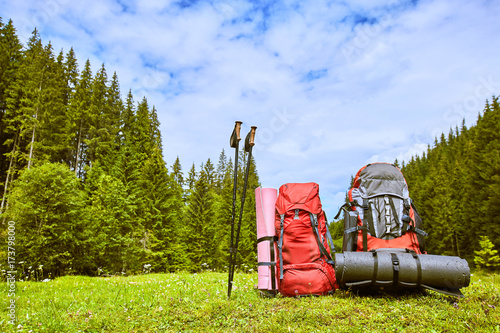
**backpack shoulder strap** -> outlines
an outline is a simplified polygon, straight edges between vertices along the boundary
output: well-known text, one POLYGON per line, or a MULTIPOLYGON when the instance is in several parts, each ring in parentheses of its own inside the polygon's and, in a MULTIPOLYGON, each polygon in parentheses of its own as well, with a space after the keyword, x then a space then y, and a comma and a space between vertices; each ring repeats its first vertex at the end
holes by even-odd
POLYGON ((309 213, 310 218, 312 227, 320 250, 320 253, 324 255, 327 259, 327 262, 333 265, 334 261, 331 256, 326 249, 323 244, 322 238, 319 232, 318 227, 318 219, 316 214, 309 213))

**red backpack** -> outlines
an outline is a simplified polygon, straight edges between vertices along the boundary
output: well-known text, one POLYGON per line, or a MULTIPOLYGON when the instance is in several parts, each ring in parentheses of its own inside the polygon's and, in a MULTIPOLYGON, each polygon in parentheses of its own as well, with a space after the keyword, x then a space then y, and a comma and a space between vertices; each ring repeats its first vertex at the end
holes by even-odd
POLYGON ((290 183, 281 185, 276 203, 276 216, 275 227, 278 240, 278 255, 279 259, 278 266, 279 275, 278 290, 283 296, 322 295, 329 294, 338 288, 335 277, 334 262, 332 258, 333 246, 326 219, 319 197, 319 185, 315 183, 290 183), (328 245, 328 240, 332 246, 332 251, 328 245))

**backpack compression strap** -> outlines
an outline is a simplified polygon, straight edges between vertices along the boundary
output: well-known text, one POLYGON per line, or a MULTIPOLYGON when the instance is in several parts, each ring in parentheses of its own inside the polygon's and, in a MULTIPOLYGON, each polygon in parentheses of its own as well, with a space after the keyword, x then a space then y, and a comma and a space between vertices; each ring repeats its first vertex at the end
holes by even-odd
POLYGON ((411 253, 416 262, 417 268, 417 287, 419 288, 421 287, 422 273, 422 269, 420 259, 418 255, 417 255, 415 251, 409 249, 405 249, 407 253, 411 253))
POLYGON ((327 221, 325 221, 326 230, 326 234, 328 241, 328 242, 330 246, 330 251, 332 254, 336 252, 335 249, 331 235, 330 231, 329 230, 329 225, 327 221))
POLYGON ((324 213, 325 218, 326 234, 326 235, 330 249, 331 256, 333 257, 333 253, 337 252, 335 250, 335 249, 331 235, 330 231, 329 230, 329 225, 327 219, 326 213, 324 213))
POLYGON ((403 236, 407 231, 411 231, 417 234, 421 235, 425 237, 428 237, 428 233, 421 229, 414 226, 410 224, 412 220, 411 219, 409 216, 405 215, 402 219, 404 224, 403 223, 403 228, 402 232, 403 236))
MULTIPOLYGON (((372 211, 369 203, 367 199, 363 199, 363 216, 361 229, 362 231, 362 236, 363 246, 362 251, 367 251, 367 236, 368 230, 370 226, 373 226, 373 220, 372 211)), ((375 231, 369 231, 371 232, 369 233, 373 232, 375 231)), ((359 214, 358 217, 359 219, 359 214)))
POLYGON ((283 261, 282 250, 283 244, 284 224, 284 220, 285 214, 281 214, 280 217, 280 235, 278 243, 279 256, 280 276, 280 280, 284 279, 283 278, 283 261))
POLYGON ((278 237, 274 236, 266 236, 258 239, 257 238, 257 243, 259 243, 263 241, 270 241, 270 262, 259 262, 258 261, 257 266, 269 266, 271 267, 271 271, 272 289, 276 291, 275 270, 276 263, 275 258, 275 251, 274 244, 278 237))
MULTIPOLYGON (((362 221, 362 226, 356 225, 355 227, 349 228, 344 230, 344 235, 361 230, 362 231, 363 241, 363 246, 362 250, 367 252, 367 236, 368 228, 367 224, 363 218, 362 221)), ((369 209, 367 200, 362 206, 361 206, 355 202, 353 200, 352 202, 342 205, 338 212, 334 218, 335 220, 339 218, 340 215, 343 210, 347 211, 347 208, 356 206, 364 209, 364 215, 365 216, 369 213, 367 212, 369 209)), ((359 219, 359 214, 358 217, 359 219)))
POLYGON ((318 229, 318 222, 317 215, 315 214, 309 213, 311 221, 311 223, 320 251, 320 253, 324 255, 328 260, 326 261, 332 265, 334 265, 334 261, 326 249, 323 244, 323 241, 318 229))

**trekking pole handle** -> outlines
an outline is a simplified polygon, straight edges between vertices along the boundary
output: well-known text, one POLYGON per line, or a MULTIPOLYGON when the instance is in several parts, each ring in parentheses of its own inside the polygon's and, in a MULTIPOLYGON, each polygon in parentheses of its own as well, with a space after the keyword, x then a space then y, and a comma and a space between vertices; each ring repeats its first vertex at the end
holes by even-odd
POLYGON ((241 140, 240 133, 242 122, 243 121, 235 121, 235 130, 234 128, 237 138, 238 142, 239 141, 241 140))
POLYGON ((230 146, 233 148, 237 148, 238 144, 241 139, 240 134, 241 126, 242 122, 240 121, 236 121, 235 124, 235 126, 230 139, 230 146))
POLYGON ((251 129, 249 143, 249 145, 254 146, 255 144, 254 139, 255 141, 255 133, 257 128, 256 126, 252 126, 251 129))
POLYGON ((247 135, 245 139, 245 150, 246 152, 250 152, 252 147, 255 145, 254 138, 255 140, 255 132, 257 127, 252 125, 251 130, 247 135))

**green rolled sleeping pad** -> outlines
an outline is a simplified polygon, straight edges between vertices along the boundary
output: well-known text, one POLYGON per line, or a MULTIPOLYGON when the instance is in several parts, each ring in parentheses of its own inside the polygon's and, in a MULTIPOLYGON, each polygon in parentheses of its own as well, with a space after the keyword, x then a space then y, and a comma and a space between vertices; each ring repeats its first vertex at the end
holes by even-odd
POLYGON ((459 289, 469 286, 470 280, 470 271, 467 261, 458 257, 423 254, 417 254, 411 251, 403 249, 377 249, 376 251, 362 252, 344 252, 335 254, 335 268, 337 281, 342 289, 348 288, 357 289, 374 287, 391 289, 424 288, 455 296, 463 296, 459 289))

